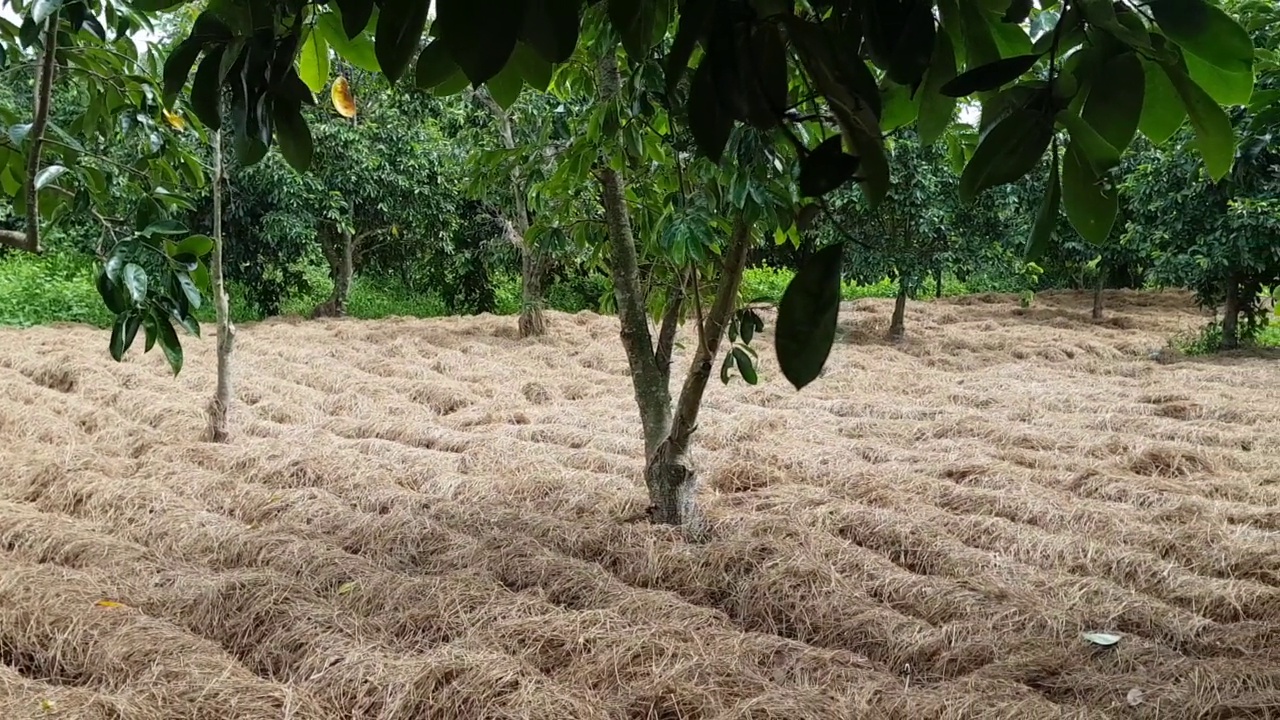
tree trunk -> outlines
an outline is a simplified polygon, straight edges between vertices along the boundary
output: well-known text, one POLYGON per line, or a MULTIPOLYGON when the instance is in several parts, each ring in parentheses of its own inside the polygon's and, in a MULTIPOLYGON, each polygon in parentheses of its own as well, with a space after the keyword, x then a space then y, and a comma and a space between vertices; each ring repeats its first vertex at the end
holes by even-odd
MULTIPOLYGON (((528 243, 529 221, 525 187, 518 169, 513 169, 510 178, 513 202, 513 217, 507 221, 507 229, 513 243, 521 253, 522 267, 522 301, 521 312, 518 322, 518 331, 521 338, 546 335, 545 316, 544 279, 547 268, 543 253, 528 243)), ((487 91, 483 90, 479 95, 497 120, 503 144, 509 150, 515 150, 514 132, 510 117, 487 91)))
POLYGON ((1098 267, 1098 276, 1095 283, 1091 316, 1093 320, 1101 320, 1103 317, 1104 306, 1103 301, 1103 292, 1105 284, 1106 276, 1101 266, 1098 267))
POLYGON ((1227 282, 1220 350, 1236 350, 1239 344, 1238 331, 1238 323, 1240 308, 1240 284, 1236 274, 1232 272, 1227 282))
POLYGON ((752 242, 751 226, 741 215, 735 222, 729 246, 725 253, 717 290, 710 310, 699 328, 699 341, 679 398, 669 434, 647 461, 645 475, 651 503, 650 511, 653 522, 683 526, 697 533, 699 520, 695 503, 697 484, 696 473, 689 463, 688 453, 704 393, 712 373, 718 350, 736 306, 739 288, 752 242))
POLYGON ((889 335, 890 339, 895 341, 903 339, 905 335, 905 312, 908 295, 908 289, 907 278, 900 276, 899 285, 899 291, 896 298, 894 310, 889 331, 889 335))
POLYGON ((215 393, 208 407, 207 438, 214 442, 226 442, 229 434, 229 415, 232 398, 230 363, 235 332, 229 313, 229 298, 226 290, 223 262, 222 203, 222 178, 223 172, 221 130, 214 133, 213 146, 214 161, 212 191, 213 199, 213 233, 214 245, 211 261, 211 281, 217 321, 217 380, 215 393))
POLYGON ((354 272, 354 257, 356 241, 352 233, 344 228, 338 229, 337 234, 322 227, 319 233, 321 248, 329 265, 330 276, 335 286, 329 298, 314 309, 311 318, 328 317, 342 317, 346 315, 346 309, 354 272))
POLYGON ((944 269, 941 263, 935 270, 935 299, 941 299, 943 296, 943 279, 944 269))
POLYGON ((36 80, 33 101, 33 122, 28 132, 31 145, 27 159, 25 187, 26 221, 25 232, 0 230, 0 244, 37 254, 42 253, 40 231, 39 193, 35 183, 39 172, 45 132, 50 116, 53 78, 56 71, 57 34, 60 21, 60 9, 55 9, 45 20, 40 63, 36 80))

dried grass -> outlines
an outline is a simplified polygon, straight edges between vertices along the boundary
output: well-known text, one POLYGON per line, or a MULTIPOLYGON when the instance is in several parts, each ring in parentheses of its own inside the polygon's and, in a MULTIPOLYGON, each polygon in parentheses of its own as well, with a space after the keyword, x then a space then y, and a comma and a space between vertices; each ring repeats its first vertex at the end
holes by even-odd
POLYGON ((712 540, 694 547, 670 530, 632 521, 644 509, 638 424, 614 319, 551 313, 551 337, 520 342, 509 318, 274 321, 241 328, 234 437, 228 446, 199 441, 214 380, 212 340, 187 340, 187 370, 175 382, 155 355, 106 362, 100 332, 67 327, 0 332, 0 718, 525 718, 649 720, 780 718, 1280 718, 1280 374, 1262 357, 1156 363, 1150 356, 1170 334, 1201 321, 1184 293, 1108 293, 1106 322, 1090 321, 1088 296, 1043 292, 1028 310, 1006 295, 910 305, 904 343, 883 342, 891 303, 865 300, 848 307, 825 378, 800 394, 788 389, 764 347, 761 386, 713 386, 700 421, 697 449, 712 540), (1123 633, 1119 647, 1099 651, 1078 637, 1088 629, 1123 633))

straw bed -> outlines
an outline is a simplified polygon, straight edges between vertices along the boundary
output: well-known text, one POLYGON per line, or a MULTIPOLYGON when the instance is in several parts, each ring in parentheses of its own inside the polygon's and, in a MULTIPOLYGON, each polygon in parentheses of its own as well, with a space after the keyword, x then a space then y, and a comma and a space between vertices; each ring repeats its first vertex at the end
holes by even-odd
POLYGON ((866 300, 846 306, 825 376, 799 394, 785 384, 773 358, 771 325, 759 340, 761 385, 711 385, 693 450, 711 539, 699 546, 645 522, 640 430, 615 318, 549 313, 550 336, 521 342, 511 318, 272 321, 240 328, 231 444, 200 442, 213 381, 213 338, 186 338, 187 368, 175 381, 156 354, 110 363, 101 332, 75 327, 0 330, 0 718, 171 718, 672 720, 1009 718, 1280 718, 1280 373, 1262 352, 1196 360, 1152 356, 1170 335, 1204 322, 1184 293, 1108 292, 1106 321, 1089 320, 1089 296, 1042 292, 1030 309, 998 294, 909 305, 905 342, 885 340, 892 301, 866 300), (1120 633, 1118 646, 1099 649, 1080 637, 1087 631, 1120 633))

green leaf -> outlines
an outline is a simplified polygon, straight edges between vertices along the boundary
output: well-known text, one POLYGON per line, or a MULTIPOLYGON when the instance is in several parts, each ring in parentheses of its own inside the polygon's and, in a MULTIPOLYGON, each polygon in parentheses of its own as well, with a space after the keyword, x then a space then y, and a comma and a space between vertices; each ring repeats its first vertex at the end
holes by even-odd
POLYGON ((666 91, 670 96, 684 75, 698 40, 704 33, 710 20, 714 14, 716 4, 715 0, 688 0, 682 4, 677 30, 670 49, 664 61, 666 70, 665 77, 666 91))
POLYGON ((690 130, 699 149, 714 163, 719 163, 733 126, 733 120, 720 106, 717 97, 711 64, 704 60, 694 72, 688 104, 690 130))
POLYGON ((1045 193, 1042 200, 1024 252, 1024 261, 1030 262, 1038 260, 1046 251, 1057 223, 1061 201, 1061 188, 1058 168, 1059 163, 1056 156, 1051 163, 1049 176, 1045 193))
POLYGON ((368 26, 375 5, 374 0, 335 0, 341 15, 343 30, 348 38, 354 38, 362 33, 368 26))
POLYGON ((279 100, 273 104, 273 118, 277 142, 282 155, 290 166, 297 172, 306 172, 312 163, 314 148, 312 134, 298 104, 285 100, 279 100))
POLYGON ((456 72, 443 82, 432 89, 431 94, 438 97, 444 97, 456 94, 462 91, 468 87, 469 81, 466 75, 459 68, 456 72))
POLYGON ((843 245, 836 244, 818 251, 801 267, 784 292, 779 305, 775 343, 776 356, 783 374, 798 390, 812 382, 821 372, 834 341, 840 300, 840 273, 843 256, 843 245))
POLYGON ((456 75, 461 74, 460 69, 450 56, 441 40, 435 38, 420 52, 415 69, 415 84, 419 89, 428 90, 435 88, 456 75))
POLYGON ((31 17, 32 21, 38 25, 43 24, 52 14, 60 9, 64 5, 64 0, 37 0, 32 4, 31 17))
POLYGON ((802 196, 819 197, 842 185, 854 176, 859 166, 858 158, 844 152, 842 135, 835 135, 824 141, 810 153, 800 160, 799 167, 798 188, 802 196))
POLYGON ((914 121, 919 110, 919 105, 912 97, 911 89, 905 86, 894 83, 886 77, 882 86, 881 101, 882 108, 881 119, 881 128, 883 132, 889 133, 914 121))
POLYGON ((961 29, 965 49, 966 67, 971 69, 1000 60, 1001 55, 993 35, 992 28, 981 2, 973 0, 961 0, 958 4, 960 13, 961 29))
MULTIPOLYGON (((474 86, 478 86, 496 75, 507 63, 514 49, 518 34, 523 24, 525 6, 523 0, 435 0, 436 23, 440 30, 440 37, 454 60, 474 86)), ((390 6, 409 4, 423 13, 423 22, 428 4, 419 0, 389 0, 379 19, 378 41, 381 45, 383 18, 388 15, 390 6)), ((420 23, 414 39, 420 34, 420 23)))
POLYGON ((311 31, 302 45, 298 61, 298 75, 313 93, 319 93, 327 86, 330 73, 330 64, 328 52, 328 45, 324 37, 319 32, 311 31))
POLYGON ((140 233, 144 235, 181 235, 186 234, 190 231, 184 224, 176 220, 165 218, 158 218, 149 223, 140 233))
POLYGON ((206 54, 200 64, 193 79, 190 95, 190 104, 193 112, 203 125, 210 130, 215 131, 221 129, 222 79, 220 75, 220 68, 224 50, 219 48, 206 54))
POLYGON ((126 263, 122 272, 123 284, 129 292, 134 305, 141 305, 146 299, 148 280, 145 270, 140 266, 134 263, 126 263))
POLYGON ((504 110, 509 108, 518 97, 523 85, 523 79, 519 69, 515 63, 509 63, 496 74, 487 80, 485 84, 491 96, 504 110))
MULTIPOLYGON (((1130 145, 1139 125, 1144 105, 1146 82, 1142 62, 1136 53, 1130 51, 1114 56, 1106 61, 1092 80, 1089 92, 1080 115, 1117 153, 1116 160, 1118 164, 1120 154, 1130 145)), ((1090 152, 1090 157, 1096 162, 1096 157, 1090 152)))
POLYGON ((142 319, 145 336, 145 343, 144 352, 150 352, 156 341, 158 334, 158 325, 155 319, 154 312, 148 312, 143 315, 142 319))
POLYGON ((1163 33, 1188 52, 1215 66, 1231 73, 1252 73, 1254 54, 1253 44, 1248 32, 1220 8, 1202 0, 1153 0, 1147 5, 1163 33))
POLYGON ((546 60, 554 64, 566 62, 572 54, 577 44, 580 24, 578 15, 581 4, 580 0, 527 0, 519 37, 536 50, 546 60))
POLYGON ((165 61, 163 68, 163 102, 165 106, 171 107, 184 86, 191 71, 202 49, 202 42, 192 38, 188 38, 177 45, 169 54, 165 61))
POLYGON ((967 96, 976 92, 993 90, 1017 79, 1030 70, 1038 60, 1040 56, 1036 54, 1026 54, 1002 59, 976 67, 957 76, 942 85, 939 91, 944 95, 951 97, 960 97, 967 96))
POLYGON ((956 98, 941 94, 941 87, 955 77, 956 73, 955 51, 947 32, 940 32, 937 36, 933 59, 924 79, 918 114, 917 128, 921 143, 926 146, 934 143, 951 123, 955 114, 956 98))
POLYGON ((317 21, 315 29, 338 55, 357 67, 368 72, 375 73, 381 70, 376 54, 374 44, 367 35, 359 34, 349 38, 343 25, 344 18, 340 13, 330 12, 321 14, 317 21))
POLYGON ((177 243, 172 255, 187 254, 198 256, 204 256, 213 250, 214 246, 214 240, 208 236, 200 234, 194 234, 177 243))
POLYGON ((608 17, 613 28, 618 34, 628 55, 638 60, 645 57, 650 49, 654 32, 654 14, 652 5, 644 0, 605 0, 608 17))
POLYGON ((1249 105, 1254 89, 1254 73, 1232 73, 1204 61, 1188 53, 1184 57, 1190 77, 1199 85, 1218 103, 1224 105, 1249 105))
POLYGON ((731 377, 730 372, 734 364, 734 359, 732 353, 727 353, 724 358, 720 371, 720 378, 723 384, 729 384, 731 377))
POLYGON ((132 346, 142 322, 140 313, 129 313, 124 330, 123 345, 123 350, 126 351, 132 346))
POLYGON ((100 268, 96 274, 95 283, 97 289, 107 308, 114 314, 119 314, 127 311, 129 307, 126 299, 121 293, 118 285, 111 281, 105 268, 100 268))
POLYGON ((125 350, 125 343, 126 327, 128 323, 128 315, 121 314, 116 316, 112 326, 109 344, 109 349, 112 359, 118 362, 122 361, 125 350))
POLYGON ((175 376, 180 373, 183 365, 183 350, 169 317, 155 312, 154 317, 158 341, 175 376))
POLYGON ((46 187, 55 181, 62 175, 67 172, 67 168, 61 165, 49 165, 39 170, 35 177, 34 184, 35 190, 40 190, 46 187))
MULTIPOLYGON (((403 75, 418 49, 431 4, 420 0, 384 0, 376 22, 375 53, 379 65, 385 77, 394 85, 403 75)), ((444 25, 445 12, 454 13, 465 2, 472 7, 470 11, 480 16, 482 9, 474 0, 436 0, 437 21, 444 25)), ((501 25, 506 20, 493 17, 494 24, 501 25)), ((456 48, 450 47, 456 59, 458 55, 456 48)))
POLYGON ((1167 141, 1178 129, 1186 119, 1186 110, 1175 88, 1162 68, 1153 62, 1142 60, 1145 82, 1144 102, 1139 124, 1140 131, 1153 143, 1159 145, 1167 141))
POLYGON ((731 354, 743 379, 750 385, 756 385, 758 382, 758 376, 750 357, 741 347, 733 347, 731 354))
POLYGON ((200 309, 203 299, 200 292, 191 276, 185 272, 179 272, 174 274, 184 295, 192 308, 200 309))
POLYGON ((1063 159, 1062 178, 1062 203, 1069 221, 1085 241, 1101 246, 1107 241, 1118 212, 1118 192, 1113 188, 1106 188, 1089 163, 1084 153, 1073 139, 1067 146, 1063 159))
POLYGON ((553 66, 531 47, 521 42, 517 44, 512 56, 511 62, 517 69, 526 84, 540 92, 545 92, 551 83, 553 72, 553 66))
POLYGON ((1121 153, 1096 131, 1091 125, 1069 111, 1063 110, 1056 117, 1057 121, 1069 131, 1072 142, 1081 150, 1096 174, 1100 175, 1119 164, 1121 153))
POLYGON ((972 157, 965 167, 961 177, 959 193, 963 200, 970 201, 986 189, 1015 181, 1027 174, 1040 160, 1053 135, 1053 125, 1042 114, 1021 107, 1010 112, 990 129, 977 146, 972 157))
POLYGON ((1220 106, 1197 84, 1177 66, 1161 65, 1182 101, 1195 132, 1198 148, 1212 179, 1216 182, 1222 179, 1229 172, 1234 161, 1236 140, 1229 118, 1220 106))

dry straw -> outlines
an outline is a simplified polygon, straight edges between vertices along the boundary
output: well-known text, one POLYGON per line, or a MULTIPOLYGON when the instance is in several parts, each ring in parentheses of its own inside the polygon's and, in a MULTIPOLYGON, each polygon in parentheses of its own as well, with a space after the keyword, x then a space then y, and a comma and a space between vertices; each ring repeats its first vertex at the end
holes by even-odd
POLYGON ((549 338, 519 342, 511 318, 259 323, 240 332, 232 444, 201 443, 202 408, 214 385, 212 339, 188 339, 186 371, 175 382, 156 355, 106 361, 102 333, 72 326, 0 333, 0 718, 579 719, 1280 718, 1280 371, 1261 353, 1159 363, 1150 357, 1173 334, 1203 322, 1183 293, 1108 293, 1106 321, 1088 320, 1089 297, 1045 292, 1026 310, 1005 295, 910 305, 905 343, 884 340, 891 303, 867 300, 846 307, 826 376, 800 394, 784 385, 763 336, 761 386, 713 386, 701 417, 696 452, 713 539, 691 547, 670 530, 634 521, 643 511, 639 427, 614 319, 552 313, 549 338), (1088 630, 1120 634, 1118 645, 1101 649, 1080 639, 1088 630))

